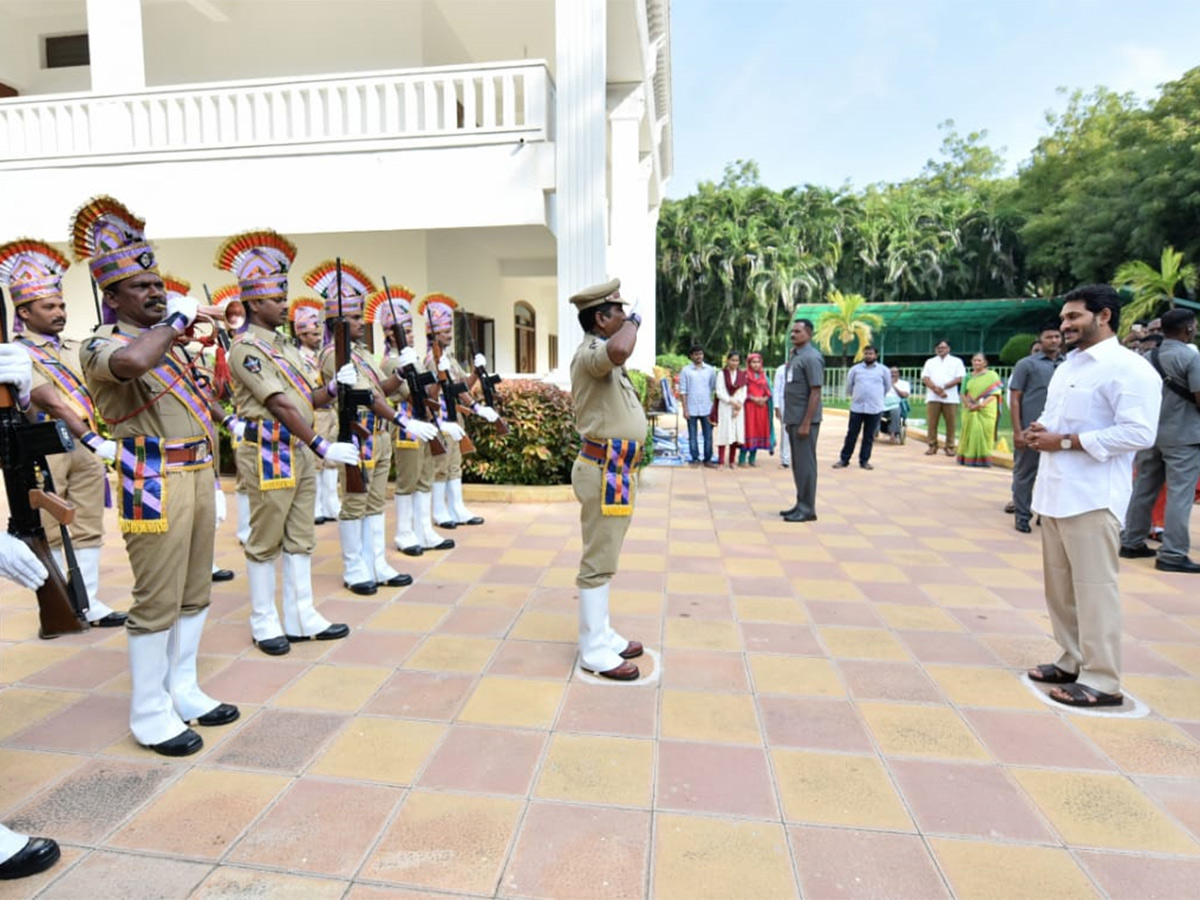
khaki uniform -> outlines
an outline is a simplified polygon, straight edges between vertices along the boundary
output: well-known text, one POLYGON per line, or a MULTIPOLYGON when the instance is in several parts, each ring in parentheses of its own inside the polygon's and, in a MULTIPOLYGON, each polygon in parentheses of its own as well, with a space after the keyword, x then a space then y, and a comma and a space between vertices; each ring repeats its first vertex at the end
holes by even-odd
MULTIPOLYGON (((333 407, 319 407, 314 410, 315 417, 314 430, 321 436, 331 442, 335 442, 337 437, 337 414, 333 407)), ((298 351, 310 381, 315 385, 322 381, 320 358, 318 354, 304 347, 299 347, 298 351)))
MULTIPOLYGON (((445 440, 447 452, 433 459, 434 472, 433 481, 438 482, 460 480, 462 476, 462 452, 458 441, 445 440)), ((451 369, 449 374, 452 381, 466 383, 468 377, 457 361, 450 354, 449 348, 443 351, 443 358, 449 357, 451 369)), ((459 411, 446 409, 443 399, 444 421, 457 423, 465 429, 465 418, 459 411)), ((427 370, 437 373, 432 351, 426 354, 425 365, 427 370)), ((461 399, 466 400, 466 395, 460 395, 461 399)))
MULTIPOLYGON (((302 440, 289 437, 293 485, 289 487, 271 487, 261 479, 259 441, 243 441, 236 451, 236 462, 250 500, 250 535, 244 546, 246 558, 254 563, 274 560, 281 553, 313 555, 316 544, 314 515, 318 458, 302 440)), ((275 420, 265 402, 274 394, 284 394, 311 428, 315 420, 312 397, 315 388, 306 375, 304 364, 299 352, 288 338, 261 326, 250 325, 233 343, 230 355, 235 404, 240 418, 261 424, 275 420), (299 384, 286 372, 289 365, 299 380, 299 384)))
MULTIPOLYGON (((396 429, 394 465, 396 473, 396 494, 403 494, 431 491, 434 473, 434 459, 428 443, 409 439, 400 430, 396 429)), ((385 377, 390 377, 400 369, 397 355, 390 354, 383 360, 381 368, 385 377)), ((410 389, 402 377, 399 388, 389 399, 398 402, 408 402, 410 389)), ((415 412, 410 410, 410 417, 421 418, 415 412)))
POLYGON ((100 415, 109 423, 114 441, 143 436, 161 440, 192 460, 166 464, 161 480, 165 498, 161 508, 168 527, 164 531, 138 530, 139 523, 122 521, 122 530, 134 577, 133 600, 126 628, 138 635, 168 630, 181 614, 189 617, 207 609, 210 600, 215 520, 212 425, 207 408, 192 410, 186 399, 194 384, 182 353, 173 346, 167 355, 185 375, 169 389, 151 371, 132 381, 120 381, 110 370, 110 357, 126 345, 119 335, 134 338, 143 331, 136 326, 124 322, 98 327, 79 352, 83 373, 100 415))
MULTIPOLYGON (((602 444, 611 438, 644 442, 647 432, 647 420, 636 390, 623 367, 616 367, 608 357, 605 338, 586 334, 571 362, 570 373, 577 432, 583 437, 602 444)), ((601 511, 605 469, 594 462, 581 457, 576 459, 572 471, 572 486, 581 506, 582 556, 576 583, 579 588, 594 588, 606 585, 617 571, 619 553, 632 516, 604 516, 601 511)))
MULTIPOLYGON (((383 421, 372 415, 373 425, 372 453, 374 465, 369 471, 368 493, 364 494, 350 494, 345 492, 345 468, 339 474, 339 486, 342 497, 342 504, 339 521, 353 520, 382 514, 386 503, 386 490, 392 458, 393 427, 391 421, 383 421)), ((355 344, 352 348, 352 360, 358 373, 357 389, 369 389, 383 395, 382 385, 385 376, 366 350, 365 345, 355 344)), ((332 347, 328 347, 321 353, 321 372, 326 384, 334 382, 336 373, 335 354, 332 347)))
MULTIPOLYGON (((99 548, 102 544, 105 488, 108 475, 104 461, 77 440, 74 448, 70 453, 48 455, 47 461, 57 494, 76 506, 75 519, 68 529, 75 549, 99 548)), ((69 339, 55 340, 35 332, 25 331, 18 340, 33 350, 34 359, 32 390, 48 384, 57 389, 85 422, 89 430, 98 431, 92 400, 79 372, 79 342, 69 339), (83 398, 72 397, 64 383, 77 382, 83 398), (62 380, 50 371, 51 366, 60 373, 62 380)), ((40 516, 50 545, 56 547, 62 543, 58 522, 43 511, 40 516)), ((41 420, 46 415, 34 404, 33 409, 41 420)))

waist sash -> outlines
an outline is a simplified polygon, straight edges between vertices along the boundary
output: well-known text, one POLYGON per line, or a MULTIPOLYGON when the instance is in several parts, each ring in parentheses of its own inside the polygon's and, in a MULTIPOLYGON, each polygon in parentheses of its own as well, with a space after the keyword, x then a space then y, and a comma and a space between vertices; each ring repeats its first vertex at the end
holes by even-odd
POLYGON ((211 444, 204 437, 169 441, 150 436, 135 436, 118 440, 119 451, 117 459, 121 481, 121 501, 119 509, 119 530, 123 533, 162 533, 168 530, 166 510, 167 502, 168 471, 194 471, 212 466, 211 444), (189 458, 174 463, 170 459, 172 455, 189 458))
POLYGON ((294 488, 296 483, 293 461, 293 439, 283 422, 264 420, 259 420, 257 431, 259 488, 263 491, 294 488))
POLYGON ((643 442, 629 439, 610 439, 601 443, 584 437, 579 457, 604 469, 604 478, 602 483, 601 512, 604 516, 632 516, 634 504, 634 486, 631 474, 641 460, 643 442))

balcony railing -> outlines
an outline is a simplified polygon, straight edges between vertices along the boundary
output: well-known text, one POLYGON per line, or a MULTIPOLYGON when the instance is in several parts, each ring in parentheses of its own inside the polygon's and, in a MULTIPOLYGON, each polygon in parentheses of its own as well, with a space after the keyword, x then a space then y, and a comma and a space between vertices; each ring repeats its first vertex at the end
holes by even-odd
POLYGON ((519 62, 387 71, 336 77, 246 81, 168 89, 152 89, 121 95, 76 94, 0 101, 0 169, 60 164, 73 158, 215 155, 230 153, 296 154, 320 150, 450 146, 553 139, 554 87, 545 62, 519 62))

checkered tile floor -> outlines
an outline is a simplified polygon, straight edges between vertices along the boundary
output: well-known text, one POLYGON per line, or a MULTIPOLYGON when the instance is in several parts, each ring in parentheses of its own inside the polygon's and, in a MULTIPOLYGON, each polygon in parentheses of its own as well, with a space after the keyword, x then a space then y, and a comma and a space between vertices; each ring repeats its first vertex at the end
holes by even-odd
MULTIPOLYGON (((516 897, 1195 897, 1200 876, 1200 581, 1155 572, 1150 561, 1123 561, 1126 688, 1151 711, 1141 719, 1087 717, 1048 707, 1018 678, 1024 667, 1053 658, 1041 593, 1038 535, 1018 535, 1003 512, 1009 473, 963 469, 914 445, 877 447, 874 472, 830 469, 838 442, 832 422, 820 451, 819 523, 789 526, 775 514, 790 503, 790 475, 769 457, 740 472, 652 468, 643 487, 612 598, 614 624, 652 649, 643 685, 597 685, 574 671, 574 575, 580 545, 575 504, 472 504, 488 524, 455 532, 459 548, 396 565, 418 576, 414 586, 359 599, 340 588, 336 528, 321 527, 315 587, 325 616, 353 626, 348 641, 296 646, 286 659, 267 658, 250 646, 242 558, 228 521, 220 532, 217 563, 240 571, 236 581, 216 586, 200 662, 208 692, 243 708, 238 723, 205 731, 206 750, 185 760, 165 760, 135 746, 126 728, 128 679, 122 632, 38 641, 31 595, 6 585, 0 592, 0 818, 20 829, 59 838, 64 859, 42 877, 0 884, 0 897, 405 897, 457 895, 516 897)), ((124 609, 131 579, 115 529, 110 532, 102 577, 103 600, 124 609)))

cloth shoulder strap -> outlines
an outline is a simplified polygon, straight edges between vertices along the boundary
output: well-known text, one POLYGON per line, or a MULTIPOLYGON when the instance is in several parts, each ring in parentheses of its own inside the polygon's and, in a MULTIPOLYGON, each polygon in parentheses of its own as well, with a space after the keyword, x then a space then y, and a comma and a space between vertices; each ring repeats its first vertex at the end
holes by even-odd
POLYGON ((1159 348, 1154 348, 1151 352, 1149 358, 1152 365, 1163 380, 1165 386, 1182 398, 1192 403, 1196 403, 1196 398, 1186 387, 1175 380, 1163 370, 1159 357, 1159 348))

